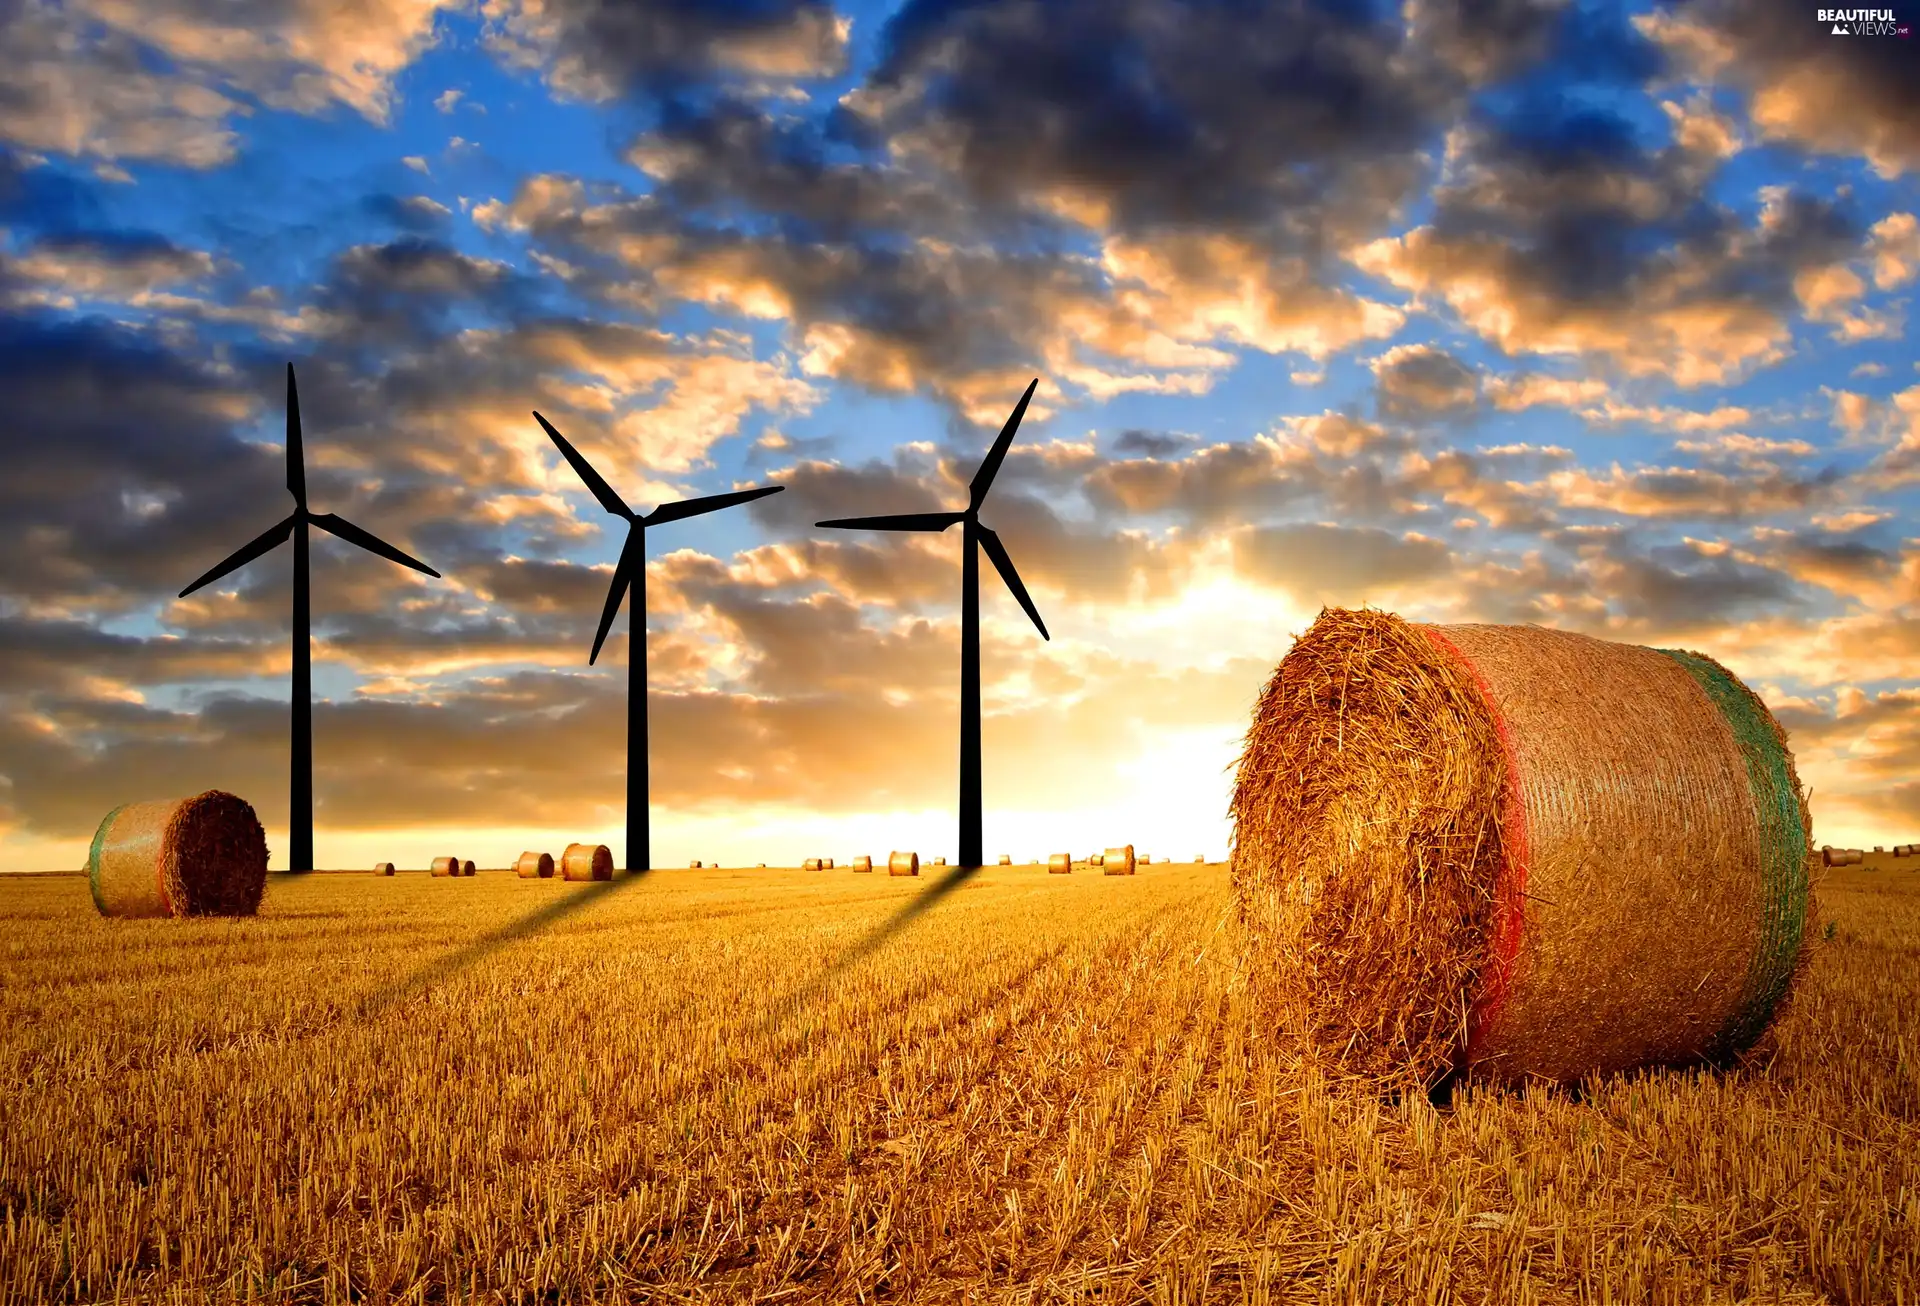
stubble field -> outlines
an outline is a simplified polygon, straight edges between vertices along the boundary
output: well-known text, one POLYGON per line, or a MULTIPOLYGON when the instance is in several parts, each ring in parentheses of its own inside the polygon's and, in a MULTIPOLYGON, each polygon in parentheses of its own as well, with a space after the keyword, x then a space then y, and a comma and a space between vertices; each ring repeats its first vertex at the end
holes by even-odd
POLYGON ((1595 1082, 1582 1092, 1462 1090, 1444 1110, 1335 1079, 1264 1033, 1237 977, 1226 868, 1152 865, 1132 879, 996 867, 975 876, 676 870, 611 883, 355 876, 273 877, 260 917, 242 921, 102 921, 76 878, 0 883, 0 1301, 1429 1302, 1920 1302, 1920 875, 1903 862, 1829 873, 1822 900, 1834 930, 1780 1031, 1771 1063, 1728 1074, 1667 1072, 1595 1082))

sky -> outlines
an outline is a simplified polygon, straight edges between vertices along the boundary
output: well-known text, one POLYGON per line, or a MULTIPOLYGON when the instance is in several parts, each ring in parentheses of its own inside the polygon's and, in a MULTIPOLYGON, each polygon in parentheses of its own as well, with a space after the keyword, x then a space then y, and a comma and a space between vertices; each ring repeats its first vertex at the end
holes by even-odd
POLYGON ((986 852, 1023 858, 1130 843, 1155 858, 1226 854, 1231 774, 1258 692, 1321 606, 1375 606, 1417 621, 1526 622, 1716 656, 1761 693, 1789 733, 1821 844, 1920 842, 1920 409, 1910 310, 1920 266, 1920 43, 1894 35, 1832 34, 1813 6, 1750 0, 1619 7, 1529 0, 1090 0, 831 4, 802 0, 0 0, 0 776, 0 869, 72 869, 117 804, 225 788, 253 802, 285 866, 292 556, 286 547, 183 600, 178 590, 285 514, 285 366, 298 369, 310 498, 440 570, 435 579, 313 535, 315 860, 342 868, 460 854, 490 866, 580 839, 622 847, 628 618, 586 665, 622 536, 530 416, 544 413, 634 506, 777 483, 780 495, 648 532, 647 617, 655 864, 956 852, 960 538, 817 531, 824 517, 951 509, 1029 381, 1038 389, 985 508, 1050 629, 1043 641, 988 567, 982 581, 986 852))

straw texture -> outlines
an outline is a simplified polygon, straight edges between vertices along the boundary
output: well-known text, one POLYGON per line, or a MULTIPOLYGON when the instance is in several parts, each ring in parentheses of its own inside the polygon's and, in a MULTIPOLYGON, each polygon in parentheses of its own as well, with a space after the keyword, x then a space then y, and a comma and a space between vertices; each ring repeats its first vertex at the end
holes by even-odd
POLYGON ((460 876, 460 859, 448 857, 434 858, 431 864, 431 874, 436 877, 446 878, 460 876))
POLYGON ((570 843, 565 850, 559 865, 563 879, 570 881, 604 881, 613 879, 613 864, 610 851, 606 845, 589 845, 581 843, 570 843))
POLYGON ((917 876, 919 872, 919 860, 917 852, 905 852, 895 851, 890 854, 888 865, 889 874, 893 876, 917 876))
POLYGON ((152 917, 255 914, 263 896, 268 856, 264 832, 251 805, 231 793, 210 790, 188 799, 129 803, 111 810, 99 825, 90 847, 88 865, 90 891, 97 910, 108 917, 152 917))
POLYGON ((1101 865, 1105 875, 1134 875, 1136 870, 1136 861, 1134 847, 1130 844, 1124 846, 1107 849, 1101 857, 1101 865))
POLYGON ((1070 874, 1072 869, 1072 855, 1063 853, 1050 855, 1047 863, 1049 874, 1070 874))
POLYGON ((530 850, 522 853, 515 863, 516 874, 521 878, 551 878, 555 871, 555 861, 549 853, 530 850))
POLYGON ((1567 1080, 1639 1066, 1725 1060, 1748 1049, 1770 1021, 1803 959, 1812 909, 1807 808, 1781 731, 1761 703, 1724 668, 1697 654, 1649 649, 1534 627, 1412 625, 1383 612, 1328 610, 1294 645, 1263 692, 1236 778, 1231 873, 1257 983, 1279 1022, 1363 1074, 1431 1082, 1455 1066, 1495 1080, 1567 1080))
POLYGON ((391 861, 376 863, 372 873, 377 876, 392 876, 396 874, 395 866, 391 861))

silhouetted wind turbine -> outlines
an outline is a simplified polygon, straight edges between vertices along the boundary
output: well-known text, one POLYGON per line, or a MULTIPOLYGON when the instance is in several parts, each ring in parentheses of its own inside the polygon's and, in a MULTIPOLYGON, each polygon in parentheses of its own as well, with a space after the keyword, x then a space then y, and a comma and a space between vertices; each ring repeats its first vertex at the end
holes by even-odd
POLYGON ((301 425, 293 365, 287 365, 286 485, 296 501, 291 515, 242 547, 179 593, 182 598, 266 554, 291 537, 294 543, 293 654, 291 680, 290 833, 289 870, 313 870, 313 832, 309 565, 307 525, 311 524, 368 551, 437 578, 441 573, 333 513, 313 514, 308 509, 304 474, 301 425))
POLYGON ((941 533, 955 523, 963 523, 962 677, 959 801, 959 867, 977 868, 982 865, 981 714, 979 671, 979 572, 976 545, 985 549, 1005 583, 1045 639, 1051 638, 998 535, 978 521, 979 511, 1038 384, 1036 377, 1026 390, 971 482, 969 506, 964 511, 892 515, 820 521, 818 527, 941 533))
POLYGON ((665 503, 646 516, 635 515, 583 457, 537 410, 533 415, 606 511, 629 522, 628 534, 617 563, 588 664, 594 663, 630 584, 634 598, 631 610, 628 687, 628 750, 625 854, 630 875, 650 868, 649 756, 646 679, 645 528, 697 516, 765 497, 786 488, 778 485, 665 503))

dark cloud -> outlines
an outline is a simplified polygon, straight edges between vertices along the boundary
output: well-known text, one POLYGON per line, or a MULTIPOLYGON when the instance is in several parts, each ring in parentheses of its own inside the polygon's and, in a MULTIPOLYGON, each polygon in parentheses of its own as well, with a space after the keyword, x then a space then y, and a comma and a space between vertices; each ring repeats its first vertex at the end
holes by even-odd
POLYGON ((1779 570, 1689 543, 1640 549, 1622 532, 1587 550, 1586 564, 1596 592, 1605 595, 1613 612, 1630 623, 1675 635, 1714 631, 1770 613, 1783 615, 1804 604, 1791 578, 1779 570))
POLYGON ((1112 445, 1113 452, 1124 455, 1135 455, 1147 458, 1167 458, 1192 446, 1192 438, 1184 435, 1148 431, 1135 428, 1122 431, 1115 439, 1112 445))
MULTIPOLYGON (((1742 92, 1754 123, 1765 137, 1815 151, 1866 158, 1888 175, 1920 168, 1920 84, 1912 42, 1879 36, 1842 40, 1818 23, 1815 8, 1792 0, 1695 0, 1645 19, 1647 29, 1695 76, 1742 92)), ((1893 5, 1897 22, 1910 25, 1915 17, 1909 8, 1893 5)))
MULTIPOLYGON (((19 151, 0 144, 0 224, 30 233, 56 233, 98 228, 104 219, 96 185, 79 180, 64 167, 51 164, 31 165, 19 151)), ((0 13, 0 25, 5 23, 5 15, 0 13)))
POLYGON ((1450 551, 1441 540, 1397 535, 1381 529, 1307 523, 1252 528, 1234 537, 1235 570, 1255 582, 1285 591, 1304 603, 1356 607, 1378 592, 1444 576, 1451 568, 1450 551))
POLYGON ((1384 417, 1408 420, 1463 416, 1479 407, 1479 374, 1445 351, 1428 345, 1393 349, 1376 365, 1376 400, 1384 417))
POLYGON ((840 70, 845 56, 835 9, 821 0, 516 0, 495 10, 505 20, 492 32, 495 47, 520 62, 542 63, 554 85, 575 94, 600 99, 639 94, 687 93, 712 79, 745 76, 796 78, 830 76, 840 70))

